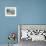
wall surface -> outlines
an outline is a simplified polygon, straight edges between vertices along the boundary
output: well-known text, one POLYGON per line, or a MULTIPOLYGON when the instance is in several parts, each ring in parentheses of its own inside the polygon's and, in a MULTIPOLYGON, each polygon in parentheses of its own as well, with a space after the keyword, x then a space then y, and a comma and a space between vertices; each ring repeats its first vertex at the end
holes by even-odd
MULTIPOLYGON (((18 31, 17 28, 17 24, 46 24, 46 0, 0 0, 0 44, 7 44, 8 43, 8 39, 7 39, 9 32, 16 32, 16 35, 18 31), (17 15, 16 17, 6 17, 5 14, 5 7, 10 7, 8 6, 15 7, 16 7, 16 11, 17 15)), ((16 42, 17 44, 17 39, 16 42)))

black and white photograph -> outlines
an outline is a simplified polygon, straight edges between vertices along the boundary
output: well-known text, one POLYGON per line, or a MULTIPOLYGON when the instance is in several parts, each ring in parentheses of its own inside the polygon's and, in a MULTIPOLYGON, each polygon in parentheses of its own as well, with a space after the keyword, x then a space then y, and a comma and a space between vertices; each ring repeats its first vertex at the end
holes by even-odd
POLYGON ((5 7, 5 16, 16 16, 16 7, 5 7))

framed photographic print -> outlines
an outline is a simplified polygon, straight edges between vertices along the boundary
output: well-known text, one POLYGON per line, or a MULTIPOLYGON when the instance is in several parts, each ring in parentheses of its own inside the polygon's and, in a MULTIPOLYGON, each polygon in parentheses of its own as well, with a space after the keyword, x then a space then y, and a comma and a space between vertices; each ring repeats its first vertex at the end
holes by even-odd
POLYGON ((5 7, 5 16, 16 16, 16 7, 5 7))

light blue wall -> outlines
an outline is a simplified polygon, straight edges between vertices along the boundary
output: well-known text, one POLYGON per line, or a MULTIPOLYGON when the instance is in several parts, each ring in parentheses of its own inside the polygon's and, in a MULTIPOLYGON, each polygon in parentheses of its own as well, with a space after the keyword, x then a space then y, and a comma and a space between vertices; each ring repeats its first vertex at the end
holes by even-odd
MULTIPOLYGON (((8 43, 8 41, 7 37, 10 31, 11 32, 17 32, 17 24, 46 24, 46 0, 0 0, 0 43, 8 43), (16 13, 17 11, 17 16, 15 17, 6 17, 5 14, 5 7, 7 7, 8 6, 15 6, 17 10, 16 13)), ((17 41, 16 40, 16 42, 17 42, 17 41)))
POLYGON ((26 24, 26 23, 29 24, 46 24, 46 0, 24 0, 22 1, 22 0, 18 2, 20 2, 19 5, 20 9, 19 7, 20 11, 19 9, 20 13, 19 12, 21 19, 21 21, 22 25, 23 23, 26 24))

